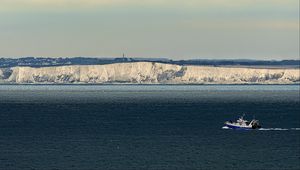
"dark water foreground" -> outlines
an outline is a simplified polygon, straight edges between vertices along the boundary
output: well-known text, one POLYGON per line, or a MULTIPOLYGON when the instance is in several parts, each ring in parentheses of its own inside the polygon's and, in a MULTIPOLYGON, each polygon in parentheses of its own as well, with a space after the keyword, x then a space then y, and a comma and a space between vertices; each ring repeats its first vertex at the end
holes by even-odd
POLYGON ((120 86, 116 85, 108 86, 64 86, 0 85, 0 170, 28 169, 45 170, 50 169, 65 170, 104 169, 124 170, 129 169, 151 169, 155 170, 166 169, 245 169, 249 170, 256 169, 300 169, 300 112, 299 85, 289 86, 258 85, 244 86, 225 86, 221 85, 199 86, 120 86), (242 113, 247 113, 249 120, 254 116, 261 121, 265 130, 246 131, 226 130, 222 129, 223 121, 236 118, 242 113))

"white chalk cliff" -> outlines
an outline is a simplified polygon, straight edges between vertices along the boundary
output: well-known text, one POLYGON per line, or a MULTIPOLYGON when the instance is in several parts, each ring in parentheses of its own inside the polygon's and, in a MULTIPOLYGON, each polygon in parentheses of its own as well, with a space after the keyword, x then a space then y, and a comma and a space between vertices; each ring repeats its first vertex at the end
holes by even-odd
POLYGON ((120 83, 143 84, 292 84, 299 83, 300 81, 299 69, 295 68, 240 68, 224 67, 202 66, 185 66, 147 62, 133 62, 131 63, 124 63, 101 65, 83 65, 61 66, 36 68, 26 67, 0 68, 0 83, 35 83, 39 84, 50 83, 102 83, 120 83))

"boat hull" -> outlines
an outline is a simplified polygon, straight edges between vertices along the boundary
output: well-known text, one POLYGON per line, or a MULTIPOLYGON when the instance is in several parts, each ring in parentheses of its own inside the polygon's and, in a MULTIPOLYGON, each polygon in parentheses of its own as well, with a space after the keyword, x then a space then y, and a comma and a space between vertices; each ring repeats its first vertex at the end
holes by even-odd
POLYGON ((250 126, 246 127, 242 126, 238 126, 229 124, 225 124, 225 126, 229 127, 228 128, 242 130, 249 130, 253 129, 251 125, 251 128, 250 126))

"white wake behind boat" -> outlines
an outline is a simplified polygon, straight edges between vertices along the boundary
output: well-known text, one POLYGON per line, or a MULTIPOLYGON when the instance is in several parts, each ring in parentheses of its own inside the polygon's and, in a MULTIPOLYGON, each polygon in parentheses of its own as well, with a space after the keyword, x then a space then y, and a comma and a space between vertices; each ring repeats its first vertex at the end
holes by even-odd
POLYGON ((258 120, 254 119, 253 118, 250 122, 246 120, 243 117, 245 116, 241 116, 236 122, 234 122, 230 120, 225 122, 225 126, 231 129, 246 129, 244 130, 253 129, 257 129, 261 128, 261 125, 260 125, 258 120))

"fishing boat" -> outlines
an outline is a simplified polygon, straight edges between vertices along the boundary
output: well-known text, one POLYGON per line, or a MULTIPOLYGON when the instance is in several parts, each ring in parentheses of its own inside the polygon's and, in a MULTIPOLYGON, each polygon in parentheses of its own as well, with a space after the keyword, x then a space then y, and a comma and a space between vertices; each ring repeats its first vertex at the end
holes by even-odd
POLYGON ((226 121, 225 123, 225 127, 232 129, 242 129, 246 130, 253 129, 257 129, 261 128, 261 125, 260 125, 258 120, 254 119, 253 118, 250 122, 244 119, 244 115, 242 116, 235 122, 234 122, 230 120, 231 121, 226 121))

